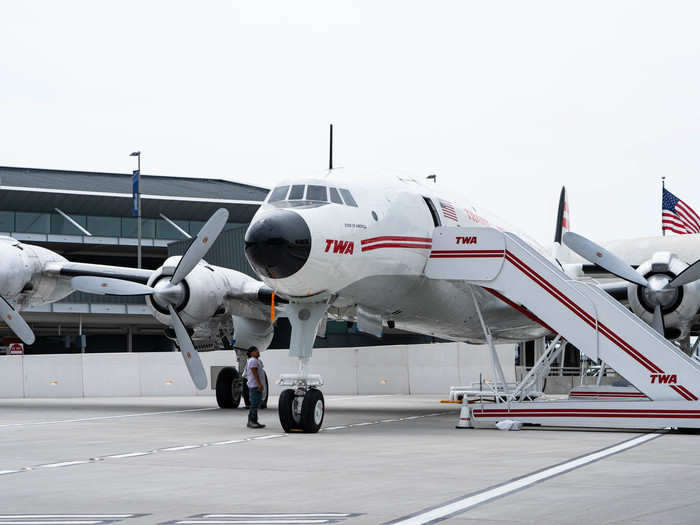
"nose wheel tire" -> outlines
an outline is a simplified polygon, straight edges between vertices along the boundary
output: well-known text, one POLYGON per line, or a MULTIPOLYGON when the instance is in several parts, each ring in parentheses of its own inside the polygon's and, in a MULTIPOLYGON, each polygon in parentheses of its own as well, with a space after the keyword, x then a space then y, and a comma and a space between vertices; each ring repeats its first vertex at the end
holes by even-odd
POLYGON ((242 394, 241 383, 241 379, 236 369, 231 367, 226 367, 221 370, 217 377, 216 384, 216 396, 218 407, 226 409, 236 409, 240 404, 242 394))
POLYGON ((317 433, 320 429, 322 425, 325 413, 325 404, 322 391, 315 389, 308 390, 303 399, 301 414, 302 426, 305 433, 317 433))
POLYGON ((286 389, 280 395, 278 405, 278 409, 280 422, 285 432, 296 432, 315 433, 319 431, 322 425, 325 413, 325 403, 321 391, 314 389, 310 389, 303 395, 297 395, 293 389, 286 389))
POLYGON ((281 392, 278 403, 278 412, 281 425, 286 433, 302 430, 301 423, 301 408, 299 405, 299 400, 304 399, 295 395, 295 391, 292 389, 287 389, 281 392))

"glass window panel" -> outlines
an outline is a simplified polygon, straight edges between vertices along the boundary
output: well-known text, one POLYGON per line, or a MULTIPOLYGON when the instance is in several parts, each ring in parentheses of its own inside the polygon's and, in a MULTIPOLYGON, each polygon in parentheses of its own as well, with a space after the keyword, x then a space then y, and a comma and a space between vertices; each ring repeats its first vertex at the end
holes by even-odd
POLYGON ((339 204, 343 204, 343 202, 337 189, 333 187, 329 187, 330 194, 330 198, 331 202, 339 204))
MULTIPOLYGON (((137 218, 127 217, 121 217, 121 237, 138 238, 138 233, 137 218)), ((155 237, 155 219, 146 219, 142 218, 142 238, 149 238, 151 239, 155 237)))
MULTIPOLYGON (((84 233, 77 228, 66 219, 59 214, 52 214, 51 219, 51 233, 57 234, 76 235, 84 235, 84 233)), ((86 216, 82 215, 69 215, 72 219, 83 227, 86 228, 86 216)))
POLYGON ((270 197, 268 202, 275 202, 284 200, 288 192, 289 186, 281 186, 276 188, 271 192, 270 197))
POLYGON ((86 227, 91 234, 95 236, 114 237, 121 237, 121 217, 93 216, 87 216, 87 225, 86 227))
POLYGON ((305 186, 303 185, 293 185, 290 192, 288 199, 289 200, 302 200, 304 196, 304 190, 305 186))
POLYGON ((349 190, 345 189, 341 189, 339 190, 346 204, 353 207, 358 207, 358 206, 354 199, 349 190))
POLYGON ((206 222, 207 221, 189 221, 189 232, 192 237, 196 237, 196 236, 199 232, 206 222))
POLYGON ((325 186, 313 185, 309 185, 307 191, 306 200, 328 202, 327 193, 327 189, 325 186))
POLYGON ((142 237, 151 239, 155 238, 155 219, 142 219, 142 237))
MULTIPOLYGON (((177 230, 166 221, 162 219, 156 219, 156 239, 180 240, 186 238, 182 233, 177 230)), ((186 232, 188 232, 189 225, 189 221, 185 220, 174 220, 175 223, 186 232)))
POLYGON ((0 231, 9 233, 14 231, 15 225, 14 216, 15 218, 15 213, 11 211, 0 211, 0 231))
POLYGON ((50 233, 50 229, 51 215, 47 213, 16 212, 15 227, 15 231, 25 233, 50 233))

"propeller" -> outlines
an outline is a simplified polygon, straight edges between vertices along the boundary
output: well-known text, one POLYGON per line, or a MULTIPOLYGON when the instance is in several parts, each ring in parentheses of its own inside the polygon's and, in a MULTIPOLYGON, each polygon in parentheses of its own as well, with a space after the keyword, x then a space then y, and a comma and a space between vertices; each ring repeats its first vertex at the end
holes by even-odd
POLYGON ((4 297, 0 296, 0 315, 2 319, 7 325, 25 344, 30 345, 35 342, 35 336, 32 330, 16 309, 7 301, 4 297))
POLYGON ((630 282, 646 287, 648 284, 647 280, 637 272, 628 264, 604 248, 598 245, 586 238, 573 232, 566 232, 563 236, 563 242, 572 250, 588 261, 600 266, 610 273, 630 282))
POLYGON ((610 273, 644 288, 643 293, 648 303, 654 307, 653 312, 652 327, 664 336, 665 330, 662 308, 673 303, 677 296, 679 288, 700 278, 700 261, 695 262, 672 279, 664 274, 655 274, 646 278, 617 256, 586 238, 573 232, 566 232, 563 236, 563 242, 572 250, 588 261, 598 265, 610 273))
POLYGON ((700 279, 700 260, 698 260, 683 271, 674 278, 668 285, 672 287, 679 287, 689 283, 700 279))
POLYGON ((106 278, 91 276, 82 276, 71 278, 71 286, 75 289, 83 292, 102 295, 152 295, 153 301, 167 308, 180 350, 190 375, 196 387, 201 390, 207 386, 206 375, 198 353, 182 321, 175 308, 184 293, 181 283, 206 254, 225 226, 229 215, 226 209, 221 208, 216 211, 205 224, 180 260, 170 280, 159 280, 154 287, 116 278, 106 278))

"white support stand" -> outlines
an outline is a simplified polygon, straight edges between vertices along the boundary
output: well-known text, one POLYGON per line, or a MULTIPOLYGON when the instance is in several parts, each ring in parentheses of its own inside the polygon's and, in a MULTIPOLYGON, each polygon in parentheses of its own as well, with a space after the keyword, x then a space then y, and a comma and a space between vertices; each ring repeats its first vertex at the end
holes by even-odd
POLYGON ((537 386, 543 378, 547 376, 552 364, 556 359, 563 348, 564 344, 557 346, 561 338, 560 334, 552 340, 538 360, 532 368, 508 397, 508 404, 512 402, 522 394, 528 392, 533 386, 537 386))
POLYGON ((485 338, 490 350, 491 361, 493 373, 497 381, 496 390, 502 392, 503 394, 507 394, 507 387, 503 371, 492 337, 490 330, 484 321, 483 316, 472 287, 471 293, 475 308, 480 321, 485 338))

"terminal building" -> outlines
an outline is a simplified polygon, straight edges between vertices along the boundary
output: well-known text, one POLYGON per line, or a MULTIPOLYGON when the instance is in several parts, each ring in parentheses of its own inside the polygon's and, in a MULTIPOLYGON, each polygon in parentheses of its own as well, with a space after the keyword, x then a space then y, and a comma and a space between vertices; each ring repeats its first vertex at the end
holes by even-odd
MULTIPOLYGON (((25 243, 43 246, 75 262, 137 267, 137 219, 132 216, 131 174, 71 171, 0 166, 0 235, 9 235, 25 243)), ((229 223, 207 256, 209 263, 231 268, 255 276, 244 255, 243 238, 249 222, 268 193, 269 189, 215 178, 195 178, 140 175, 142 220, 142 268, 157 269, 168 256, 182 254, 202 226, 216 209, 223 207, 229 211, 229 223)), ((24 351, 31 353, 117 352, 132 351, 172 351, 175 345, 163 334, 164 327, 153 318, 142 297, 97 296, 75 292, 61 301, 24 311, 23 315, 37 336, 36 343, 24 351)), ((318 346, 359 346, 371 344, 413 343, 426 342, 431 338, 388 330, 381 340, 357 333, 351 324, 328 322, 328 338, 318 341, 318 346)), ((290 327, 284 318, 278 322, 273 347, 287 347, 290 327)), ((12 335, 6 327, 0 327, 0 333, 8 342, 12 335)))

